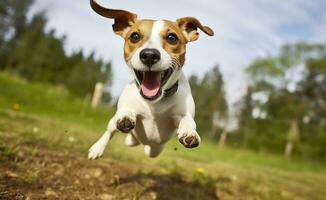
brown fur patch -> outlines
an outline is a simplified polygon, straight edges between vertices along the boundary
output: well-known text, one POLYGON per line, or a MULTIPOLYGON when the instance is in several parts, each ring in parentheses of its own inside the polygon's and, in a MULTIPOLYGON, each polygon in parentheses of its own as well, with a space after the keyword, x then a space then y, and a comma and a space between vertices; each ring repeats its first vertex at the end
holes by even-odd
POLYGON ((199 38, 199 34, 197 30, 198 28, 205 33, 210 36, 214 36, 214 32, 210 27, 202 25, 199 20, 193 17, 185 17, 183 18, 177 19, 177 23, 180 28, 182 31, 188 42, 194 41, 198 39, 199 38))
POLYGON ((135 51, 143 45, 149 38, 150 37, 154 21, 155 20, 150 20, 144 19, 146 20, 137 20, 130 28, 126 34, 124 40, 125 38, 124 51, 124 57, 126 61, 130 60, 135 51), (131 42, 130 39, 131 34, 133 33, 136 32, 140 34, 141 39, 136 43, 131 42))
POLYGON ((175 67, 179 69, 183 66, 185 61, 186 45, 187 41, 177 23, 172 21, 164 20, 164 27, 161 32, 162 44, 162 45, 165 50, 171 57, 173 59, 174 65, 173 67, 175 67), (167 36, 172 33, 174 33, 178 38, 178 42, 175 44, 171 44, 166 40, 167 36))

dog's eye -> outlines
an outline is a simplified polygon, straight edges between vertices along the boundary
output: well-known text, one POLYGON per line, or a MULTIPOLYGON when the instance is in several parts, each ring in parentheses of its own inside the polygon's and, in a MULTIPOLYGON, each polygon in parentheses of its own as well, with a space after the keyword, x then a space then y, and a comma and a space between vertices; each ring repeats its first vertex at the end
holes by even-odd
POLYGON ((141 38, 139 33, 135 32, 131 34, 130 39, 132 43, 137 43, 140 39, 141 38))
POLYGON ((177 44, 179 40, 177 36, 175 35, 177 34, 171 33, 169 34, 168 34, 166 39, 169 43, 174 45, 177 44))

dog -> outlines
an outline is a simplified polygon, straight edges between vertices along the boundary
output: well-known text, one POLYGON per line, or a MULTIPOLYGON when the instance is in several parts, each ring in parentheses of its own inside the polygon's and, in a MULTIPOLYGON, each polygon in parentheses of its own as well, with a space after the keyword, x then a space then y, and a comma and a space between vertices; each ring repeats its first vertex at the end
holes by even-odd
POLYGON ((187 43, 197 40, 199 36, 198 29, 210 36, 214 35, 213 30, 207 26, 202 25, 200 21, 193 17, 183 17, 175 21, 163 20, 138 19, 136 14, 123 10, 119 10, 106 8, 100 5, 94 0, 90 0, 90 4, 93 10, 98 14, 107 18, 114 19, 113 29, 114 33, 120 36, 125 40, 124 47, 124 58, 134 78, 132 82, 127 84, 118 100, 117 111, 108 124, 107 129, 101 137, 89 150, 88 159, 94 159, 99 158, 103 153, 107 144, 117 130, 127 134, 125 141, 126 146, 135 146, 143 143, 145 154, 150 157, 156 157, 162 152, 164 145, 172 136, 176 129, 179 141, 184 147, 189 148, 197 147, 202 140, 196 130, 196 124, 194 120, 195 106, 189 83, 182 71, 185 60, 186 48, 187 43))

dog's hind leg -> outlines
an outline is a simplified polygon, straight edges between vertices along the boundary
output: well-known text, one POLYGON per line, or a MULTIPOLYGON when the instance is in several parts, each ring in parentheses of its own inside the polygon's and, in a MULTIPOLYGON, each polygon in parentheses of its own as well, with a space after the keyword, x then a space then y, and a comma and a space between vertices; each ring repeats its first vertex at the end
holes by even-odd
POLYGON ((116 127, 116 121, 114 116, 109 122, 107 128, 107 129, 105 132, 98 141, 94 144, 92 146, 89 150, 88 157, 88 158, 93 160, 102 156, 106 146, 109 141, 112 137, 117 128, 116 127))
POLYGON ((144 147, 144 151, 146 155, 152 158, 155 158, 156 157, 162 152, 164 145, 154 145, 156 146, 150 145, 145 145, 144 147))
POLYGON ((129 133, 126 137, 125 140, 125 144, 130 147, 136 146, 140 144, 138 140, 136 139, 134 135, 131 134, 133 133, 129 133))

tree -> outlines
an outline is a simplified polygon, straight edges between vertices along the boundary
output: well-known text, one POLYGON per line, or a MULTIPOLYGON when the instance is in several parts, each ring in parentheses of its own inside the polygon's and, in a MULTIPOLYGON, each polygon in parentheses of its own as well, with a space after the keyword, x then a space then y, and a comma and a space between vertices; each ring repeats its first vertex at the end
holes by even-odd
POLYGON ((107 88, 111 84, 112 80, 111 64, 110 63, 104 64, 102 60, 96 61, 93 54, 86 58, 83 58, 81 51, 79 54, 72 56, 72 59, 75 59, 77 62, 71 65, 71 70, 69 74, 69 79, 66 79, 66 84, 69 89, 75 94, 79 96, 82 96, 86 94, 92 94, 95 84, 99 82, 105 83, 107 88), (80 61, 75 57, 80 58, 80 61))
POLYGON ((16 73, 30 80, 35 81, 39 81, 53 83, 58 83, 60 78, 59 74, 63 71, 66 63, 66 56, 63 47, 64 40, 55 38, 55 33, 52 29, 49 33, 45 33, 46 19, 43 13, 39 13, 34 16, 31 22, 28 26, 28 30, 24 31, 19 38, 16 39, 16 45, 13 50, 9 58, 8 64, 9 66, 8 70, 16 73))
POLYGON ((326 149, 323 147, 326 143, 326 58, 325 56, 321 58, 316 58, 310 59, 306 61, 306 72, 303 80, 299 83, 300 93, 304 102, 305 100, 306 107, 306 111, 303 116, 301 128, 303 133, 301 137, 304 142, 302 145, 302 151, 303 157, 309 159, 313 158, 318 159, 326 159, 326 149))
POLYGON ((15 39, 19 37, 21 33, 25 30, 27 22, 27 13, 29 9, 33 3, 33 0, 2 0, 0 3, 0 69, 4 68, 7 60, 7 56, 11 51, 14 44, 15 39))
POLYGON ((199 79, 197 76, 193 75, 189 78, 196 105, 196 119, 199 129, 204 132, 206 136, 217 139, 218 137, 218 133, 220 133, 223 128, 220 122, 220 126, 216 123, 214 123, 214 116, 219 116, 219 120, 226 120, 228 111, 228 107, 225 95, 223 77, 220 71, 218 66, 214 66, 213 68, 206 73, 202 79, 199 79))
POLYGON ((5 69, 13 73, 15 73, 28 80, 53 84, 63 85, 69 89, 69 91, 75 95, 82 97, 92 93, 95 85, 99 81, 106 85, 106 94, 105 95, 107 101, 110 96, 109 87, 112 82, 112 78, 111 63, 105 63, 100 59, 95 59, 94 53, 88 56, 85 56, 82 51, 67 56, 64 49, 65 37, 56 37, 55 30, 45 31, 47 20, 43 11, 33 16, 31 21, 23 26, 26 28, 16 37, 11 38, 12 47, 9 54, 7 54, 7 66, 5 69))
POLYGON ((313 144, 308 144, 308 138, 313 139, 316 132, 325 135, 323 122, 325 111, 325 67, 326 45, 320 44, 312 44, 298 43, 291 45, 286 45, 282 47, 279 55, 256 59, 254 62, 247 67, 247 71, 250 81, 249 86, 250 90, 244 98, 239 121, 239 132, 244 136, 245 144, 252 148, 267 149, 281 152, 287 142, 286 154, 289 156, 294 151, 302 155, 307 154, 312 151, 302 148, 313 144), (319 122, 318 125, 305 122, 313 118, 319 122), (292 135, 296 135, 294 140, 292 135))

